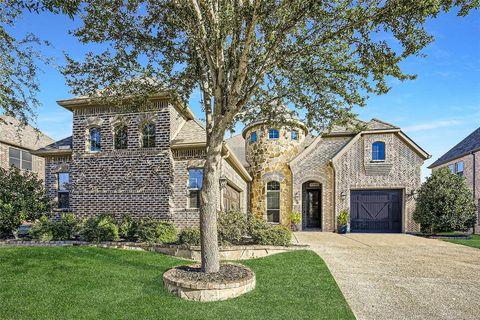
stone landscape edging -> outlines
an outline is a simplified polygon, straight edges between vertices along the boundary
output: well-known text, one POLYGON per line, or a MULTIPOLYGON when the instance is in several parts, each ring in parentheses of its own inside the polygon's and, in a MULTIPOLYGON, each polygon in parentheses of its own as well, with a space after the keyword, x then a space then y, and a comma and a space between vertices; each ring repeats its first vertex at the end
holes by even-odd
MULTIPOLYGON (((154 244, 131 242, 106 242, 94 243, 90 242, 73 240, 69 241, 38 241, 34 240, 30 241, 20 240, 1 240, 0 247, 30 247, 34 246, 43 247, 82 246, 89 246, 130 250, 136 250, 157 252, 183 259, 201 261, 201 251, 200 246, 189 246, 170 244, 154 244)), ((294 244, 290 246, 276 246, 254 245, 239 245, 225 246, 219 248, 221 260, 244 260, 265 257, 273 254, 299 250, 309 249, 309 245, 302 245, 294 244)))

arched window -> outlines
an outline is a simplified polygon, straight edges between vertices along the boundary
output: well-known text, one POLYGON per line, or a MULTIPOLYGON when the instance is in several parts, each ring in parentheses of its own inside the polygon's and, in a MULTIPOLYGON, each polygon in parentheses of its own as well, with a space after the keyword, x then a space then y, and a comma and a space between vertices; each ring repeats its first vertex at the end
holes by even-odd
POLYGON ((279 137, 279 131, 276 129, 272 129, 274 128, 270 129, 269 130, 269 139, 278 139, 279 137))
POLYGON ((117 149, 126 149, 128 146, 128 129, 126 125, 124 124, 120 124, 115 127, 114 134, 114 148, 117 149))
POLYGON ((142 147, 145 148, 151 148, 155 147, 155 139, 156 131, 155 124, 153 123, 148 123, 143 126, 142 131, 142 147))
POLYGON ((101 151, 101 133, 99 128, 97 127, 93 127, 89 129, 89 150, 92 152, 97 152, 101 151))
POLYGON ((385 159, 385 144, 386 143, 379 141, 372 143, 372 160, 375 161, 384 161, 385 159))
POLYGON ((266 201, 267 203, 267 222, 280 223, 280 183, 277 181, 272 181, 267 183, 266 201))
POLYGON ((257 140, 257 132, 255 131, 251 133, 250 138, 250 142, 256 142, 257 140))

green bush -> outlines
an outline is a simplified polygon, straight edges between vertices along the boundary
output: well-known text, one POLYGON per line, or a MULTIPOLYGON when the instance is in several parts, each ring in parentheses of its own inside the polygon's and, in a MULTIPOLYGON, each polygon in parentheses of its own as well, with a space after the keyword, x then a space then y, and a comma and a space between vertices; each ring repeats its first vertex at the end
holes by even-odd
POLYGON ((243 235, 247 234, 247 223, 246 218, 244 213, 237 211, 218 212, 217 224, 218 222, 218 239, 221 244, 230 244, 237 243, 241 241, 243 235))
POLYGON ((123 239, 129 241, 135 241, 138 237, 139 222, 126 215, 121 220, 118 227, 119 227, 119 236, 123 239))
POLYGON ((262 219, 252 218, 249 227, 249 232, 251 236, 254 243, 263 245, 286 246, 291 243, 292 233, 290 229, 284 226, 280 225, 272 225, 266 222, 262 219))
POLYGON ((184 229, 179 233, 178 244, 192 246, 199 246, 200 244, 200 230, 197 228, 187 228, 185 229, 184 229))
POLYGON ((342 209, 339 214, 337 220, 338 218, 338 224, 341 225, 347 225, 349 221, 349 213, 347 209, 342 209))
POLYGON ((53 221, 49 219, 45 216, 41 217, 38 221, 34 223, 29 233, 32 238, 37 240, 46 241, 54 240, 55 241, 70 240, 74 239, 79 230, 79 222, 72 213, 67 214, 62 214, 59 221, 53 221))
POLYGON ((422 232, 427 232, 432 233, 454 231, 465 231, 474 226, 476 219, 476 210, 471 191, 466 183, 465 178, 452 174, 448 168, 443 168, 434 171, 430 177, 423 183, 418 193, 418 197, 416 203, 416 208, 413 214, 414 221, 420 224, 422 232))
POLYGON ((292 212, 290 216, 291 223, 292 223, 296 225, 300 223, 301 219, 301 213, 299 212, 292 212))
POLYGON ((145 220, 140 223, 138 230, 138 237, 141 242, 154 243, 175 243, 177 239, 177 231, 173 223, 164 221, 149 220, 145 220))
POLYGON ((42 181, 37 178, 36 174, 29 172, 22 172, 18 169, 12 166, 7 170, 0 168, 0 237, 6 237, 17 236, 17 230, 24 221, 34 221, 47 214, 51 211, 51 202, 46 195, 42 181))
POLYGON ((96 242, 107 241, 118 241, 119 237, 118 228, 114 220, 111 216, 107 215, 103 215, 98 217, 90 217, 84 221, 80 233, 80 239, 84 241, 96 242))

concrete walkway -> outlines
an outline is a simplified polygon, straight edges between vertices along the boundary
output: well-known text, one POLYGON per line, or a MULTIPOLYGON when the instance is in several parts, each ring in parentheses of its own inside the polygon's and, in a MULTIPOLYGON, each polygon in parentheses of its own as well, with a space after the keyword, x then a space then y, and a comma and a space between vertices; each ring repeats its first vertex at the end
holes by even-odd
POLYGON ((438 240, 428 239, 402 234, 356 234, 340 235, 332 233, 310 232, 299 232, 294 234, 299 243, 310 245, 312 249, 324 259, 352 309, 358 319, 437 319, 480 319, 480 250, 438 240))

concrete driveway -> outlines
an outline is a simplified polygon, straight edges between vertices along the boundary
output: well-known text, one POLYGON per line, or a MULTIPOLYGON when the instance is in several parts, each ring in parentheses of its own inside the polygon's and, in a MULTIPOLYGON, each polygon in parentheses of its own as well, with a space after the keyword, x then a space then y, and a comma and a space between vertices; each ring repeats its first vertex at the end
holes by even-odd
POLYGON ((480 319, 480 250, 438 240, 428 239, 402 234, 356 234, 340 235, 332 233, 310 232, 299 232, 294 235, 300 243, 310 245, 312 249, 324 259, 352 309, 358 319, 480 319))

